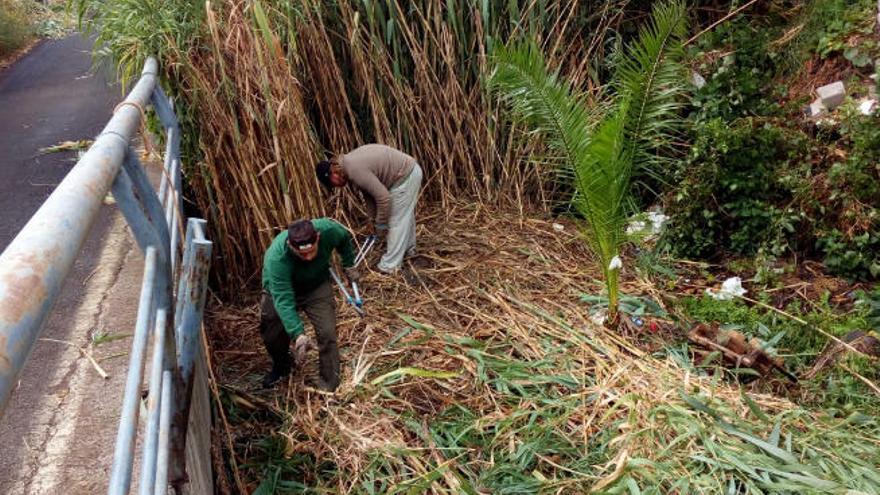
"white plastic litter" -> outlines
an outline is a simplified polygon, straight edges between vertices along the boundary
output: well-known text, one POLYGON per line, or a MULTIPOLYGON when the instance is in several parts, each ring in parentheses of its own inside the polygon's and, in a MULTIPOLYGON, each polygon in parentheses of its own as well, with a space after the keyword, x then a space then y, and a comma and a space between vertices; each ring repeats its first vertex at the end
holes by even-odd
POLYGON ((660 211, 650 211, 648 214, 648 218, 652 225, 652 234, 659 234, 661 231, 664 224, 668 221, 669 217, 660 211))
POLYGON ((706 84, 706 80, 703 76, 696 72, 692 72, 692 82, 694 86, 698 89, 702 89, 705 85, 706 84))
POLYGON ((553 223, 552 226, 552 227, 555 231, 560 232, 564 231, 564 226, 561 224, 557 223, 553 223))
POLYGON ((639 215, 627 225, 626 232, 629 235, 637 234, 648 235, 657 235, 661 233, 664 224, 668 221, 669 217, 660 211, 648 211, 646 220, 643 213, 639 215))
POLYGON ((592 323, 598 326, 603 325, 607 317, 607 313, 604 309, 593 314, 591 314, 589 318, 592 323))
POLYGON ((608 268, 609 270, 613 270, 622 268, 622 262, 619 256, 614 256, 610 262, 608 268))
POLYGON ((877 100, 873 99, 863 99, 859 105, 859 110, 862 115, 871 115, 874 111, 877 104, 877 100))
POLYGON ((725 280, 722 284, 721 289, 717 291, 707 288, 706 293, 715 300, 730 300, 737 296, 741 296, 747 293, 747 290, 742 287, 742 282, 740 277, 732 277, 725 280))
POLYGON ((626 232, 629 235, 646 232, 647 225, 645 221, 639 220, 633 220, 627 225, 626 232))

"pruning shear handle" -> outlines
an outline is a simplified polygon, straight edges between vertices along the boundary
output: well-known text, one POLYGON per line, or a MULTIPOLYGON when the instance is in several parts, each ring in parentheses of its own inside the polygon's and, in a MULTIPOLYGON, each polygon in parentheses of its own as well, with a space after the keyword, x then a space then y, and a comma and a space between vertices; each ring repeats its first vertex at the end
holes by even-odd
POLYGON ((330 272, 331 276, 339 288, 345 299, 362 318, 366 315, 362 307, 363 306, 363 302, 360 296, 356 283, 352 283, 356 298, 352 298, 341 279, 334 269, 330 268, 330 272))
POLYGON ((363 301, 360 295, 358 285, 356 282, 352 282, 352 287, 354 295, 354 302, 355 306, 359 308, 363 306, 363 301))
POLYGON ((368 236, 361 249, 357 254, 353 266, 357 267, 366 257, 366 256, 373 247, 376 242, 377 238, 376 234, 371 234, 373 235, 368 236))

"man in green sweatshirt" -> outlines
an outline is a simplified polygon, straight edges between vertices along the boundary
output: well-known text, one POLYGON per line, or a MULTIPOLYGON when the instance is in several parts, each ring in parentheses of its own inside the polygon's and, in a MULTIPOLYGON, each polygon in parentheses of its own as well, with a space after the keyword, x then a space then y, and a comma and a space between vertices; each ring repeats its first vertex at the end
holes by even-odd
POLYGON ((296 356, 304 356, 310 344, 297 310, 304 311, 314 326, 318 344, 320 377, 315 384, 319 389, 334 391, 340 382, 340 365, 337 343, 335 301, 330 281, 329 271, 333 250, 337 251, 341 257, 346 276, 354 283, 360 278, 354 267, 354 252, 351 235, 345 227, 327 217, 310 220, 299 220, 290 225, 287 230, 277 235, 265 253, 262 276, 263 294, 261 305, 260 332, 266 348, 273 362, 272 370, 264 377, 263 386, 270 387, 290 373, 293 364, 288 348, 293 339, 296 356))

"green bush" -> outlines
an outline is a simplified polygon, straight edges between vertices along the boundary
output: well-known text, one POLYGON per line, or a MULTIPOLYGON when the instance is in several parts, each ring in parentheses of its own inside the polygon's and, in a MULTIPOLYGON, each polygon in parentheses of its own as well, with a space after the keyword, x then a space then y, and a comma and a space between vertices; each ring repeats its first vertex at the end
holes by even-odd
POLYGON ((32 34, 32 28, 28 13, 23 3, 18 0, 0 0, 0 57, 4 57, 22 46, 32 34))
POLYGON ((775 69, 773 52, 769 50, 770 31, 763 26, 751 26, 742 17, 728 24, 724 24, 703 39, 700 47, 691 53, 695 60, 701 61, 697 71, 706 78, 706 84, 695 91, 692 102, 694 110, 689 118, 699 123, 717 118, 729 121, 742 117, 772 115, 779 107, 778 100, 769 90, 775 69))
POLYGON ((770 117, 782 112, 773 88, 777 57, 769 47, 775 33, 768 25, 751 24, 746 17, 739 17, 706 35, 691 54, 701 62, 697 70, 706 78, 706 84, 694 92, 689 120, 690 153, 671 174, 670 183, 674 185, 665 205, 672 220, 660 244, 681 257, 715 258, 727 252, 743 255, 753 255, 766 246, 776 253, 784 250, 791 235, 803 218, 789 207, 792 197, 791 189, 784 184, 792 178, 785 172, 801 167, 806 140, 802 133, 788 130, 774 123, 770 117))
MULTIPOLYGON (((665 206, 671 220, 659 246, 678 256, 716 259, 728 254, 772 258, 791 253, 823 260, 831 272, 855 279, 880 279, 880 117, 862 115, 852 102, 846 105, 832 117, 838 123, 813 130, 802 124, 797 108, 803 101, 787 101, 777 88, 799 71, 790 64, 808 58, 841 55, 860 68, 867 53, 873 57, 878 45, 867 36, 873 24, 870 0, 811 0, 797 19, 801 32, 790 47, 776 43, 792 26, 768 16, 735 19, 702 38, 691 53, 707 83, 694 92, 688 128, 689 155, 669 175, 665 206)), ((850 94, 860 94, 864 88, 850 84, 850 94)))
POLYGON ((696 121, 691 128, 692 144, 689 156, 672 175, 677 187, 666 201, 671 220, 660 245, 679 256, 714 259, 726 253, 750 256, 761 253, 776 256, 792 253, 820 257, 832 273, 859 280, 880 279, 880 132, 880 117, 862 115, 850 105, 841 111, 839 125, 812 138, 799 129, 783 127, 771 119, 743 118, 730 122, 717 117, 707 121, 696 121))
POLYGON ((694 141, 688 158, 675 174, 676 191, 666 207, 672 219, 661 243, 677 255, 704 258, 712 258, 726 251, 743 255, 755 255, 762 246, 775 253, 784 251, 805 219, 801 214, 788 206, 792 199, 792 192, 784 183, 792 180, 791 171, 800 168, 805 152, 805 141, 802 135, 771 124, 752 119, 743 119, 731 124, 718 117, 703 123, 698 123, 693 127, 694 141))
POLYGON ((847 236, 835 229, 829 233, 821 235, 817 240, 817 246, 824 254, 823 262, 831 272, 853 279, 863 280, 880 278, 880 236, 876 232, 868 232, 855 236, 847 236))
POLYGON ((850 278, 863 280, 880 278, 880 200, 880 117, 862 115, 853 108, 849 107, 842 110, 839 134, 833 142, 833 147, 846 151, 830 155, 839 158, 828 169, 823 185, 812 198, 815 208, 822 216, 823 222, 817 227, 816 248, 821 252, 825 265, 833 272, 850 278))
POLYGON ((873 32, 875 12, 878 4, 873 0, 813 0, 808 7, 807 19, 804 26, 801 45, 824 59, 834 53, 841 53, 857 67, 870 65, 872 56, 877 54, 877 43, 872 39, 868 39, 854 46, 850 41, 850 37, 855 34, 870 36, 873 32))

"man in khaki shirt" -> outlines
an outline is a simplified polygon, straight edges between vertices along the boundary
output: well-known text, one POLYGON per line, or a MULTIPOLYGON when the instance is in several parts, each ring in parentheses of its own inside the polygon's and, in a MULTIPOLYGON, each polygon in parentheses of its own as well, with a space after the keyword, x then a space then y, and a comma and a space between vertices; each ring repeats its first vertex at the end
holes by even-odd
POLYGON ((386 145, 378 144, 367 144, 328 161, 321 161, 316 166, 316 173, 320 182, 328 188, 343 187, 350 183, 362 191, 367 202, 368 212, 375 223, 368 229, 382 237, 387 234, 387 248, 377 268, 386 273, 394 273, 400 266, 405 256, 415 255, 416 238, 415 233, 415 210, 422 178, 422 170, 413 157, 386 145))

